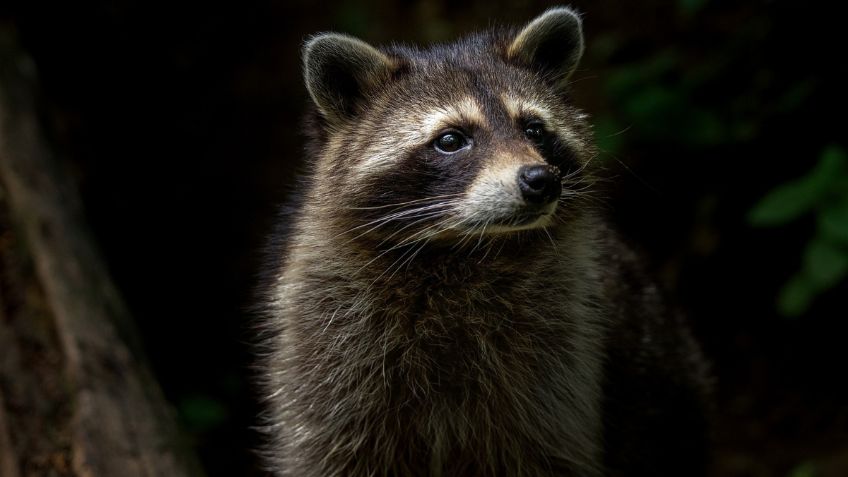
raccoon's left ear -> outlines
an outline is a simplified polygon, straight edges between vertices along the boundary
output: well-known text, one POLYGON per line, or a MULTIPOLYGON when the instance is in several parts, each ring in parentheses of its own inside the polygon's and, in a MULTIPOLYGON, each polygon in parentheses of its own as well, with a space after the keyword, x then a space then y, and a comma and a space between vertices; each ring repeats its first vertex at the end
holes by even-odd
POLYGON ((575 11, 567 7, 557 7, 548 10, 525 26, 512 40, 506 51, 507 59, 517 61, 523 65, 538 69, 545 73, 550 74, 558 87, 563 87, 576 69, 584 50, 584 44, 581 19, 575 11))
POLYGON ((352 118, 356 113, 368 94, 389 78, 395 66, 392 60, 374 47, 354 37, 335 33, 324 33, 311 38, 306 44, 303 51, 304 77, 307 88, 314 102, 320 111, 331 124, 352 118))

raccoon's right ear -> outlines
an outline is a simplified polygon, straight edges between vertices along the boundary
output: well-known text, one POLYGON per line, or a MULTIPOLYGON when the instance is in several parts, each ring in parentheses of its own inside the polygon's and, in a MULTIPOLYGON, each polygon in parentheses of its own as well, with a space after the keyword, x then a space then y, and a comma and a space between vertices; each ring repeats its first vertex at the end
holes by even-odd
POLYGON ((303 51, 304 77, 309 94, 320 111, 330 123, 352 118, 355 114, 359 103, 369 91, 389 79, 395 66, 391 59, 370 45, 358 39, 346 35, 334 33, 324 33, 311 38, 306 44, 303 51))
POLYGON ((523 65, 538 69, 550 75, 557 87, 563 87, 576 69, 584 51, 584 44, 581 19, 577 12, 567 7, 556 7, 548 10, 528 24, 516 34, 507 48, 506 53, 507 59, 516 61, 523 65))

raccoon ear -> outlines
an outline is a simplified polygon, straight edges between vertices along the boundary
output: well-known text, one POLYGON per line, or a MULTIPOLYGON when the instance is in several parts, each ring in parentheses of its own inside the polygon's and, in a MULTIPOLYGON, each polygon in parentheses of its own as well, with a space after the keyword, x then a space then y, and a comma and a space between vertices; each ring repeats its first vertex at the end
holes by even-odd
POLYGON ((539 69, 546 73, 551 74, 558 87, 563 87, 575 70, 584 51, 584 45, 581 19, 575 11, 567 7, 557 7, 548 10, 525 26, 512 40, 507 49, 506 55, 509 60, 517 61, 524 65, 539 69))
POLYGON ((320 111, 329 121, 333 122, 353 117, 358 103, 369 90, 388 79, 393 68, 393 63, 391 59, 370 45, 358 39, 346 35, 334 33, 324 33, 311 38, 306 44, 303 50, 304 78, 309 94, 320 111))

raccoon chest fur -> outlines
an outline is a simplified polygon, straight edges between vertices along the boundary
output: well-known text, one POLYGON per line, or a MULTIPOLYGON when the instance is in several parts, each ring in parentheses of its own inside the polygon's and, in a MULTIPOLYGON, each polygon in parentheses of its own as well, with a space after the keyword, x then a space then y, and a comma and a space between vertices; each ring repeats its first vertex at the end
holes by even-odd
MULTIPOLYGON (((376 262, 373 269, 353 276, 319 275, 291 279, 300 284, 281 293, 298 319, 287 332, 278 358, 290 380, 282 381, 288 400, 281 425, 302 424, 301 432, 290 435, 293 454, 305 459, 313 450, 329 461, 327 450, 341 446, 332 464, 321 468, 321 475, 369 475, 364 465, 373 465, 390 475, 549 475, 593 475, 600 450, 600 373, 603 329, 598 308, 569 295, 575 292, 586 298, 597 294, 572 289, 562 261, 542 255, 536 265, 553 268, 548 276, 515 260, 513 254, 485 257, 482 251, 459 250, 446 261, 433 252, 389 278, 380 276, 396 257, 376 262)), ((580 287, 593 280, 588 272, 572 263, 571 268, 585 274, 580 287)), ((360 269, 371 257, 360 257, 360 269)))
MULTIPOLYGON (((497 386, 497 381, 510 382, 513 378, 530 373, 541 378, 557 363, 575 369, 574 356, 588 352, 577 345, 587 343, 596 344, 595 354, 601 354, 599 336, 603 333, 602 312, 594 303, 601 294, 600 283, 592 278, 592 262, 579 265, 539 257, 531 267, 512 256, 485 257, 482 252, 440 250, 426 255, 402 270, 391 269, 398 259, 394 256, 375 262, 370 270, 360 270, 353 276, 313 278, 315 284, 304 287, 304 295, 310 295, 313 290, 332 290, 334 295, 315 298, 304 296, 291 300, 298 303, 318 302, 317 306, 303 310, 303 316, 319 317, 300 343, 312 343, 311 337, 318 335, 349 337, 362 345, 361 349, 339 348, 341 352, 362 352, 361 362, 392 371, 390 387, 435 390, 425 395, 430 399, 443 396, 438 390, 497 386), (546 277, 536 267, 549 268, 546 277), (583 274, 579 281, 573 274, 583 274)), ((334 340, 326 352, 333 352, 334 340)), ((541 250, 549 254, 547 243, 541 250)), ((533 253, 523 258, 533 261, 533 253)))
POLYGON ((266 329, 261 379, 268 396, 265 421, 267 463, 275 475, 304 477, 509 476, 697 476, 705 471, 704 399, 707 381, 702 359, 683 322, 665 306, 627 248, 616 239, 598 207, 599 170, 586 116, 570 103, 569 80, 583 52, 581 19, 569 8, 553 8, 520 29, 496 29, 425 50, 401 45, 378 49, 349 36, 330 33, 314 36, 304 47, 304 77, 314 107, 306 120, 308 173, 297 195, 299 205, 286 209, 268 256, 268 281, 262 291, 266 329))

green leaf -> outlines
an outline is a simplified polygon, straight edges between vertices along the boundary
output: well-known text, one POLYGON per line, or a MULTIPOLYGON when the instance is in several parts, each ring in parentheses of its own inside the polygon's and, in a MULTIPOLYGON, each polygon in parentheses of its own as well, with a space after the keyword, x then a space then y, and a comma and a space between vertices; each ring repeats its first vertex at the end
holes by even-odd
POLYGON ((749 223, 755 226, 772 226, 785 224, 812 210, 825 191, 817 181, 806 178, 782 185, 774 189, 759 201, 749 213, 748 217, 749 223))
POLYGON ((788 475, 788 477, 816 477, 818 474, 816 467, 813 463, 809 462, 805 462, 796 466, 788 475))
POLYGON ((848 180, 848 153, 842 148, 835 145, 830 145, 823 152, 816 172, 827 177, 827 185, 829 190, 838 196, 845 197, 848 193, 848 189, 845 188, 848 180))
POLYGON ((635 95, 639 94, 642 89, 656 86, 661 76, 674 69, 679 63, 677 52, 671 49, 666 49, 656 53, 652 58, 647 58, 641 62, 628 64, 617 69, 609 75, 604 87, 606 96, 616 100, 626 100, 635 95))
POLYGON ((184 398, 180 403, 179 408, 180 414, 188 427, 198 432, 202 432, 218 426, 227 419, 228 415, 227 408, 219 401, 208 396, 196 395, 184 398))
POLYGON ((727 127, 717 116, 710 111, 693 108, 688 113, 686 117, 682 118, 681 124, 685 124, 681 133, 685 134, 688 143, 695 145, 706 146, 720 144, 727 136, 727 127))
POLYGON ((842 248, 830 241, 817 236, 807 245, 804 255, 804 275, 811 281, 814 288, 818 290, 826 290, 838 284, 848 273, 848 249, 842 248))
POLYGON ((795 275, 784 285, 778 297, 778 311, 783 315, 789 317, 798 317, 807 311, 812 301, 822 292, 831 288, 848 276, 848 249, 843 248, 819 236, 809 242, 805 250, 803 268, 801 273, 795 275))
POLYGON ((777 306, 779 313, 784 316, 793 318, 801 315, 807 311, 812 300, 817 293, 813 288, 810 281, 803 276, 799 274, 792 277, 784 286, 779 293, 778 297, 777 306))
POLYGON ((341 31, 347 32, 355 36, 363 37, 369 35, 373 37, 376 25, 374 21, 373 12, 367 9, 361 8, 351 3, 347 3, 340 8, 336 13, 336 22, 341 31))
POLYGON ((678 95, 671 91, 660 86, 656 86, 643 89, 632 95, 623 106, 625 113, 638 120, 648 121, 657 118, 662 119, 667 111, 673 111, 680 101, 678 95))
POLYGON ((749 214, 748 219, 753 226, 768 226, 781 225, 791 221, 814 209, 823 198, 832 190, 834 185, 843 183, 842 179, 848 168, 848 158, 843 150, 839 147, 831 146, 824 151, 819 162, 813 170, 803 177, 775 188, 756 204, 749 214))
POLYGON ((842 244, 844 246, 848 246, 848 194, 842 200, 829 204, 822 209, 818 216, 818 224, 819 234, 825 238, 834 242, 842 244))
POLYGON ((799 107, 808 99, 810 95, 814 93, 816 88, 816 82, 811 79, 795 83, 775 102, 774 110, 783 113, 791 112, 799 107))
POLYGON ((706 4, 706 0, 678 0, 679 7, 685 14, 690 15, 695 13, 702 8, 706 4))

